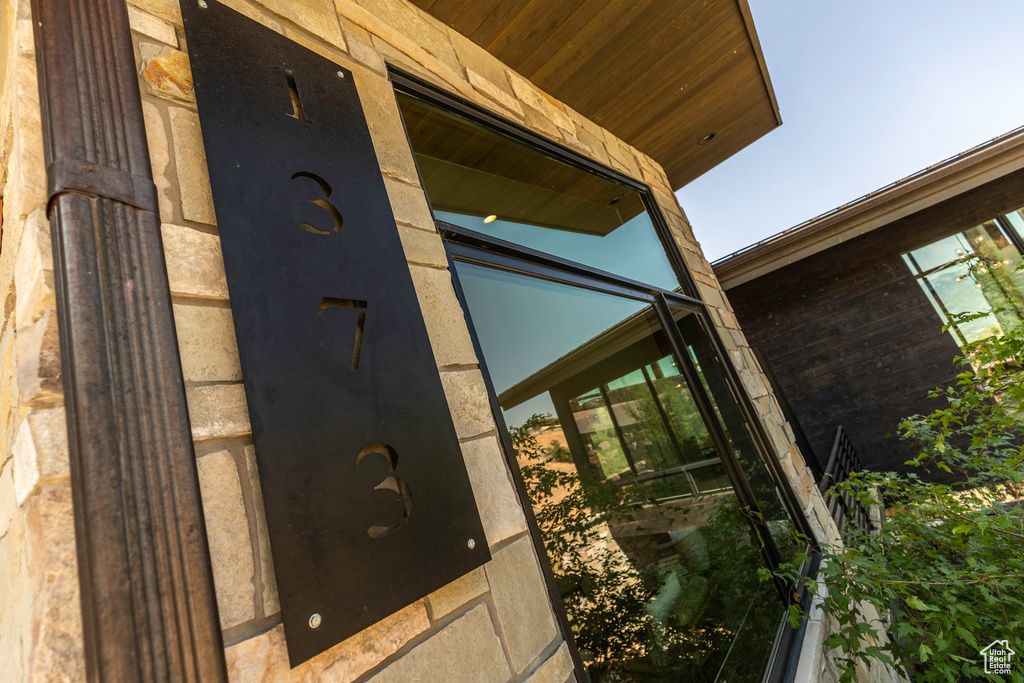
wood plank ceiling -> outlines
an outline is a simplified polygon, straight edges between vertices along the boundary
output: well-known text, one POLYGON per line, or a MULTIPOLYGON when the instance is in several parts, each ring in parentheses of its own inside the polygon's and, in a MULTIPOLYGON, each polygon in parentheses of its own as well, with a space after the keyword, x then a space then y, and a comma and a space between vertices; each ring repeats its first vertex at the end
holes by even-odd
POLYGON ((421 101, 400 94, 398 100, 423 180, 434 209, 483 218, 492 214, 508 221, 604 237, 645 210, 640 195, 616 183, 563 162, 421 101))
POLYGON ((674 188, 681 187, 782 123, 746 0, 412 0, 415 4, 480 45, 541 88, 663 164, 674 188), (712 133, 713 139, 697 144, 712 133))

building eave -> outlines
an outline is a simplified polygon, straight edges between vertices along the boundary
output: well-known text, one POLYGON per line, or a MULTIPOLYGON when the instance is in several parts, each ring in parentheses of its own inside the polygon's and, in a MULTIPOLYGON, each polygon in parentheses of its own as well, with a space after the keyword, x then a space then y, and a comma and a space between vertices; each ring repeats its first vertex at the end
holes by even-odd
POLYGON ((728 289, 745 283, 922 210, 1008 174, 1024 167, 1024 126, 881 188, 858 199, 715 261, 712 265, 723 288, 728 289))
POLYGON ((593 0, 411 0, 421 8, 502 60, 510 69, 662 165, 673 188, 682 187, 780 125, 782 119, 747 0, 667 0, 655 6, 630 6, 593 0))

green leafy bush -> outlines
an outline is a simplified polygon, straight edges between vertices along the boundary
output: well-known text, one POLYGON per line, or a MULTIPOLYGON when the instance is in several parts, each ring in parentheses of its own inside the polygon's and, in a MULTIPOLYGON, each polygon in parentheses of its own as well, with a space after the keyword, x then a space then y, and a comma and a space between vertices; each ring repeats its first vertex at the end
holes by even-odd
MULTIPOLYGON (((854 680, 856 663, 880 662, 901 666, 913 681, 1024 681, 1024 521, 1022 467, 1024 460, 1024 332, 1019 327, 999 337, 985 339, 957 360, 964 366, 954 386, 933 391, 931 397, 944 398, 946 406, 927 415, 908 418, 899 425, 899 435, 918 450, 908 473, 861 472, 835 488, 833 494, 852 493, 865 507, 874 504, 876 492, 886 503, 885 520, 879 533, 849 535, 843 547, 825 547, 819 579, 824 583, 822 608, 839 623, 826 644, 837 649, 844 667, 843 680, 854 680), (1016 653, 1006 675, 985 674, 980 651, 994 640, 1007 640, 1016 653), (934 483, 934 477, 955 483, 934 483), (883 620, 870 621, 876 612, 883 620)), ((782 572, 799 582, 798 567, 789 564, 782 572)))

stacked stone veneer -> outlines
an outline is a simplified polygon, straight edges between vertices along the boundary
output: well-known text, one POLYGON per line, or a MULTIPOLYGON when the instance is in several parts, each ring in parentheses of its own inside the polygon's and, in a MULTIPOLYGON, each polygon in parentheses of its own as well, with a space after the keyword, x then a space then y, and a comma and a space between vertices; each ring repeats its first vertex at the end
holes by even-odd
POLYGON ((3 222, 0 237, 0 446, 0 681, 47 680, 81 680, 85 676, 68 465, 68 453, 53 286, 53 272, 48 223, 45 216, 46 181, 31 21, 26 0, 8 0, 0 4, 0 183, 3 199, 3 222))
MULTIPOLYGON (((388 61, 619 171, 650 185, 792 484, 819 539, 839 538, 768 385, 658 163, 547 95, 478 46, 403 0, 229 0, 228 5, 353 71, 468 468, 493 559, 486 565, 295 669, 289 669, 221 254, 179 7, 176 0, 128 0, 151 157, 159 197, 163 236, 230 678, 235 681, 566 681, 572 678, 571 659, 559 633, 519 502, 503 455, 466 323, 453 289, 441 240, 434 227, 384 65, 388 61)), ((37 85, 28 0, 6 0, 0 13, 1 78, 0 131, 4 196, 0 281, 0 680, 79 680, 84 672, 69 487, 67 439, 60 374, 37 85)))

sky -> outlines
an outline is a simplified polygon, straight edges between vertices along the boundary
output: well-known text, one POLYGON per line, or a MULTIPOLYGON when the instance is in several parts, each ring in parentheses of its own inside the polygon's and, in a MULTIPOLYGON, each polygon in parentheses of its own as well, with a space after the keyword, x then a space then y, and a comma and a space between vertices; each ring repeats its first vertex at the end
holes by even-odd
POLYGON ((712 261, 1024 124, 1024 0, 857 0, 748 0, 780 109, 784 124, 677 192, 706 256, 712 261))

